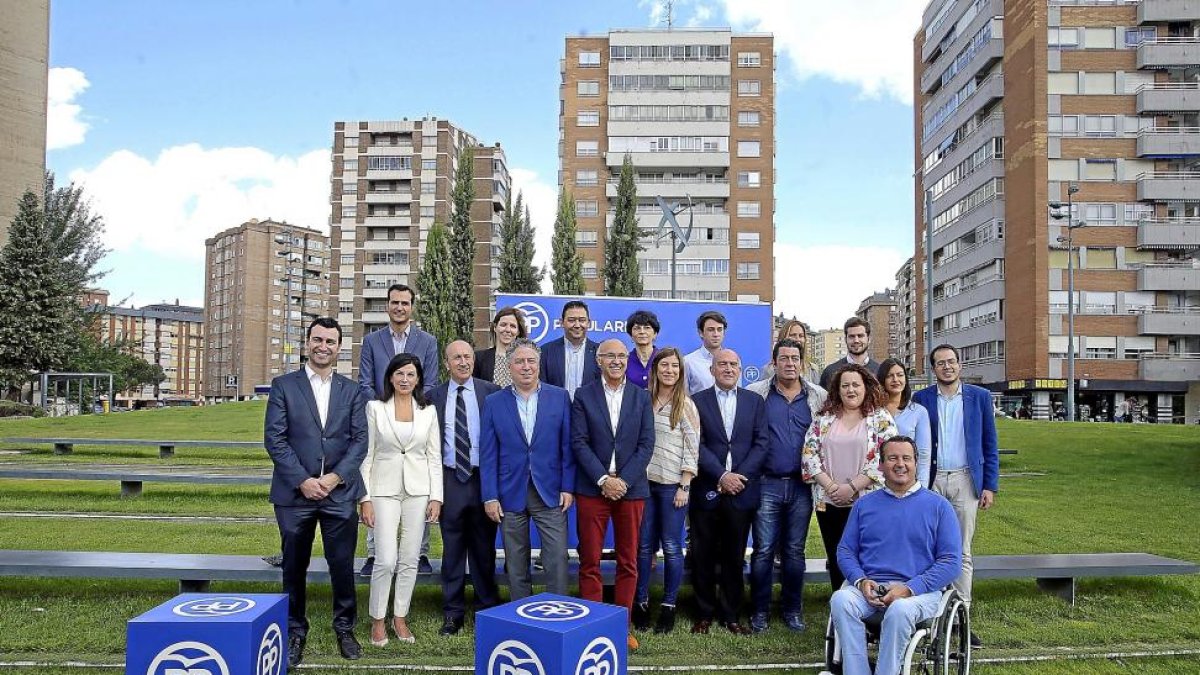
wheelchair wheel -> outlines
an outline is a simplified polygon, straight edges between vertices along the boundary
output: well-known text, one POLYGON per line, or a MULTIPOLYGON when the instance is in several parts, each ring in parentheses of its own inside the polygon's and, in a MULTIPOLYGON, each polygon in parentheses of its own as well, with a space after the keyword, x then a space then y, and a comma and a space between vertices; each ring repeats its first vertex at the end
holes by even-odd
POLYGON ((826 670, 834 675, 842 675, 842 667, 840 650, 837 639, 831 616, 827 623, 827 628, 825 636, 825 644, 824 651, 826 670))
POLYGON ((936 661, 936 647, 934 637, 931 630, 918 629, 909 640, 904 654, 901 675, 933 675, 937 672, 935 667, 936 661))
POLYGON ((939 672, 943 675, 968 675, 970 671, 971 648, 969 611, 967 605, 956 597, 949 606, 941 621, 937 648, 939 672))

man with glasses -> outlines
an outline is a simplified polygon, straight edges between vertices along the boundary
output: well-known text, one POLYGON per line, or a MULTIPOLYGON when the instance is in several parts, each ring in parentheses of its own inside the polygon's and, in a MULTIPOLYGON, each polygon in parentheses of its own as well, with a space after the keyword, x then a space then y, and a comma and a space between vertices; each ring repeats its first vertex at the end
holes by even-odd
MULTIPOLYGON (((925 407, 929 414, 932 436, 931 489, 947 499, 955 510, 962 536, 962 573, 953 585, 968 604, 971 600, 972 570, 971 545, 975 528, 977 512, 991 507, 998 489, 999 466, 998 445, 991 394, 983 388, 963 383, 960 378, 961 368, 958 350, 950 344, 941 344, 932 349, 929 359, 938 383, 913 394, 913 399, 925 407)), ((972 647, 981 646, 978 638, 972 631, 971 637, 972 647)))
MULTIPOLYGON (((610 339, 600 344, 597 357, 602 379, 582 386, 576 391, 571 416, 571 443, 575 458, 577 474, 575 479, 580 564, 579 585, 581 598, 603 602, 603 582, 599 570, 604 537, 611 522, 613 528, 617 562, 614 603, 631 610, 636 589, 639 536, 645 501, 650 495, 646 470, 654 450, 655 428, 649 392, 626 381, 628 350, 620 340, 610 339)), ((631 632, 628 638, 629 649, 637 649, 637 642, 631 632)))
POLYGON ((588 306, 581 300, 571 300, 564 305, 560 321, 563 329, 563 337, 546 343, 541 349, 541 360, 540 377, 543 382, 566 389, 572 399, 579 387, 599 378, 600 374, 596 359, 597 343, 587 338, 590 319, 588 306))

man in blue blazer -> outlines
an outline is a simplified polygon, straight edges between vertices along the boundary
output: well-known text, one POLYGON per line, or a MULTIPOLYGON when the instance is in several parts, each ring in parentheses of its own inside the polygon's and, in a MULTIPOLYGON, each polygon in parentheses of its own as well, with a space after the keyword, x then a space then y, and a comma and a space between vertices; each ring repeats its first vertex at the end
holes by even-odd
POLYGON ((301 663, 309 625, 306 616, 306 579, 316 528, 319 523, 333 591, 333 626, 341 654, 348 659, 359 659, 362 650, 352 631, 356 621, 356 592, 353 566, 358 527, 357 500, 366 493, 359 470, 369 448, 364 396, 360 387, 350 379, 332 372, 341 341, 341 328, 333 318, 317 318, 307 329, 308 363, 299 370, 276 377, 272 382, 265 418, 265 446, 274 464, 269 498, 274 507, 282 542, 282 575, 284 592, 289 596, 288 625, 288 655, 290 668, 301 663))
MULTIPOLYGON (((998 491, 999 465, 998 443, 991 394, 986 389, 961 382, 961 365, 957 348, 948 344, 940 344, 932 350, 929 359, 938 383, 913 394, 913 399, 928 410, 932 439, 931 468, 931 489, 945 497, 952 505, 959 522, 962 538, 963 572, 953 585, 968 603, 971 599, 972 575, 973 570, 971 548, 978 510, 990 508, 998 491)), ((979 639, 972 633, 971 638, 974 646, 979 646, 979 639)))
POLYGON ((431 397, 438 415, 443 441, 443 502, 440 520, 443 545, 441 575, 444 600, 444 622, 439 634, 452 636, 462 630, 465 614, 466 565, 469 558, 472 583, 478 603, 484 609, 500 604, 495 575, 495 542, 497 526, 486 514, 482 503, 479 458, 482 411, 485 399, 501 389, 491 382, 472 377, 475 355, 470 343, 458 339, 445 348, 445 360, 450 379, 434 388, 431 397))
MULTIPOLYGON (((610 338, 599 345, 598 356, 602 379, 582 386, 576 391, 571 413, 572 445, 576 460, 577 522, 580 561, 579 584, 581 598, 603 603, 603 584, 599 565, 605 534, 611 521, 617 559, 614 603, 631 611, 637 583, 639 535, 645 501, 650 495, 646 470, 654 450, 655 428, 649 392, 629 383, 625 374, 630 352, 620 340, 610 338)), ((628 647, 636 648, 638 643, 631 634, 628 647)))
POLYGON ((564 332, 563 337, 549 342, 541 348, 540 379, 544 382, 566 389, 573 399, 578 386, 600 379, 600 369, 596 359, 598 344, 586 337, 590 321, 588 306, 583 301, 571 300, 564 305, 560 321, 564 332))
POLYGON ((571 402, 565 389, 539 382, 539 351, 537 345, 528 339, 519 338, 509 347, 508 360, 513 384, 489 396, 484 405, 481 424, 480 455, 481 492, 487 517, 501 524, 511 599, 516 600, 532 595, 530 521, 536 526, 541 543, 541 558, 546 574, 548 592, 564 595, 568 592, 567 555, 567 513, 573 502, 576 474, 575 460, 570 446, 571 402))
POLYGON ((699 612, 691 629, 692 633, 707 634, 714 619, 735 635, 749 634, 751 630, 738 621, 744 593, 743 567, 745 547, 760 499, 761 476, 769 445, 766 407, 763 397, 737 386, 741 376, 740 358, 733 350, 723 349, 715 352, 711 371, 716 384, 693 395, 700 421, 699 472, 691 485, 691 491, 698 493, 690 499, 691 549, 693 585, 699 612), (718 582, 722 590, 718 598, 716 589, 718 582))
MULTIPOLYGON (((427 396, 437 384, 439 368, 439 351, 436 338, 412 324, 412 316, 415 306, 415 294, 411 288, 403 284, 392 284, 388 290, 388 304, 389 326, 385 329, 377 330, 364 336, 360 350, 359 380, 367 401, 376 399, 383 390, 385 371, 392 358, 399 353, 410 353, 418 357, 425 375, 424 390, 427 396)), ((421 574, 428 574, 433 571, 428 557, 429 547, 429 528, 427 524, 422 540, 418 570, 421 574)), ((373 529, 368 528, 367 541, 367 559, 359 574, 370 577, 374 560, 374 542, 373 529)))

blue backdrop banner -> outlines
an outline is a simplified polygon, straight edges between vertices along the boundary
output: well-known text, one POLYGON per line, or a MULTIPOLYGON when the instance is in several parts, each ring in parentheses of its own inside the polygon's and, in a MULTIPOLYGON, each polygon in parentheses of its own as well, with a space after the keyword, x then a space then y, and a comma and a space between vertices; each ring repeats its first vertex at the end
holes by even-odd
POLYGON ((708 310, 720 311, 729 321, 724 345, 740 354, 744 383, 756 382, 763 374, 763 366, 769 363, 773 328, 771 308, 768 303, 738 302, 704 302, 652 299, 509 294, 497 294, 495 298, 496 308, 515 306, 524 311, 531 338, 540 345, 562 336, 561 321, 562 307, 569 301, 577 299, 587 303, 591 320, 588 337, 598 342, 611 338, 619 338, 632 350, 632 341, 626 331, 626 320, 632 312, 639 309, 652 311, 657 317, 662 327, 656 341, 657 347, 674 346, 686 354, 700 347, 700 337, 695 323, 699 315, 708 310))

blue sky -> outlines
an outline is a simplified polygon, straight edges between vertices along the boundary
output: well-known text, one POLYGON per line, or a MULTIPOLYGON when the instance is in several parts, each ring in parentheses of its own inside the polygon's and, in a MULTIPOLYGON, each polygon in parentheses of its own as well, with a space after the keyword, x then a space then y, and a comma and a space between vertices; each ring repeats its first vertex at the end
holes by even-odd
MULTIPOLYGON (((452 120, 487 143, 502 142, 517 184, 533 204, 534 220, 543 241, 550 237, 555 189, 559 62, 567 34, 602 34, 611 28, 655 26, 663 10, 656 2, 463 2, 413 3, 366 1, 155 2, 55 0, 51 20, 50 169, 84 184, 108 224, 109 255, 104 287, 138 305, 165 300, 203 301, 203 239, 252 217, 269 217, 325 229, 328 216, 328 152, 334 120, 436 116, 452 120)), ((890 284, 897 267, 912 251, 912 167, 911 44, 922 4, 908 0, 863 0, 846 9, 768 0, 677 2, 677 25, 729 26, 775 33, 777 54, 777 170, 778 308, 822 326, 838 324, 866 294, 890 284), (794 290, 836 287, 817 298, 794 290)))

